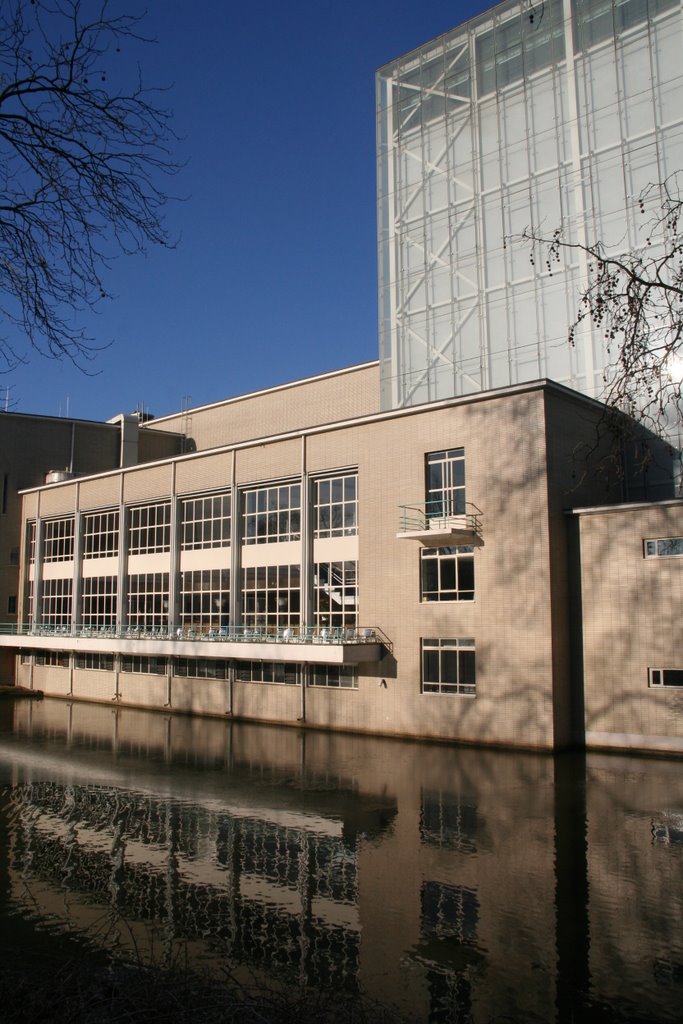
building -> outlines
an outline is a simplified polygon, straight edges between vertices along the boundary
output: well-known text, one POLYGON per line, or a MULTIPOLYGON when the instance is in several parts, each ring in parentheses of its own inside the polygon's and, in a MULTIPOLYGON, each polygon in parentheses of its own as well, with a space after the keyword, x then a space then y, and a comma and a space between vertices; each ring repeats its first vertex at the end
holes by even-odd
POLYGON ((653 191, 642 214, 638 202, 644 187, 660 183, 683 168, 683 80, 680 75, 681 9, 677 0, 509 0, 381 68, 377 74, 380 349, 383 409, 398 408, 547 377, 593 397, 600 397, 609 360, 601 333, 583 329, 571 348, 567 343, 568 326, 575 317, 588 270, 580 250, 547 268, 547 253, 520 238, 529 226, 547 237, 560 227, 567 242, 588 243, 601 240, 610 252, 637 249, 652 231, 648 210, 659 208, 660 188, 653 191))
MULTIPOLYGON (((150 464, 121 459, 84 477, 35 484, 25 489, 21 529, 20 623, 0 638, 0 648, 19 653, 16 681, 59 697, 354 731, 552 750, 581 744, 683 752, 680 598, 683 594, 683 502, 623 504, 623 480, 606 475, 604 409, 594 397, 606 366, 603 348, 587 334, 569 349, 566 329, 584 270, 578 263, 551 277, 504 241, 529 224, 562 221, 571 238, 622 231, 635 246, 633 202, 648 179, 663 180, 678 165, 680 9, 666 0, 658 4, 553 1, 540 5, 504 4, 379 71, 380 211, 380 360, 160 418, 144 428, 171 447, 150 464)), ((665 484, 658 496, 672 498, 671 462, 665 484)))
MULTIPOLYGON (((151 461, 181 452, 182 446, 180 435, 158 427, 152 432, 145 426, 140 425, 137 416, 118 416, 107 423, 66 418, 3 412, 0 416, 0 483, 2 490, 0 501, 0 617, 5 623, 16 624, 20 607, 19 566, 21 528, 21 490, 37 486, 50 479, 69 479, 126 465, 151 461)), ((14 675, 14 665, 3 659, 6 651, 0 651, 0 678, 4 681, 14 675)))

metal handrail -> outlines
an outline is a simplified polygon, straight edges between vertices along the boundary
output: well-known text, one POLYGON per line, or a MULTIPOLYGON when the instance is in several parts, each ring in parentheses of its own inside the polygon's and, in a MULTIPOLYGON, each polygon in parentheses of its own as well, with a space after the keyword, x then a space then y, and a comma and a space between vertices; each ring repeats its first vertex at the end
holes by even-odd
POLYGON ((150 639, 172 642, 185 641, 258 643, 351 644, 379 643, 390 648, 390 642, 379 627, 310 626, 296 626, 281 628, 269 626, 238 626, 203 629, 180 625, 140 627, 96 627, 80 624, 65 626, 38 625, 20 626, 15 623, 0 623, 0 635, 12 635, 30 637, 41 637, 95 639, 150 639))
POLYGON ((451 500, 446 498, 399 505, 399 532, 416 532, 429 531, 431 523, 437 520, 449 521, 453 524, 462 524, 464 528, 479 535, 481 531, 481 522, 482 512, 473 502, 465 502, 465 511, 459 511, 451 500))

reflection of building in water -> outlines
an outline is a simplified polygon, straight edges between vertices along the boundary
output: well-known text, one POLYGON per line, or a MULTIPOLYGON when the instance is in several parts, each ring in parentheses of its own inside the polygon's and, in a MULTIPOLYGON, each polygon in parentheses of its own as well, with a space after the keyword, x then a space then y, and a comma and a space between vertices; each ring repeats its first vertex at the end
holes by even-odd
POLYGON ((641 1019, 677 1022, 682 991, 683 940, 680 936, 683 781, 675 763, 589 757, 587 794, 581 783, 586 766, 569 758, 510 754, 161 715, 129 709, 48 701, 15 705, 17 744, 0 743, 0 762, 11 763, 16 783, 13 812, 6 816, 11 842, 9 881, 12 902, 29 916, 35 909, 65 929, 103 930, 102 921, 119 921, 118 942, 186 952, 191 962, 252 969, 264 976, 367 993, 384 1004, 400 1004, 414 1020, 578 1020, 602 1002, 631 1011, 628 998, 640 999, 641 1019))

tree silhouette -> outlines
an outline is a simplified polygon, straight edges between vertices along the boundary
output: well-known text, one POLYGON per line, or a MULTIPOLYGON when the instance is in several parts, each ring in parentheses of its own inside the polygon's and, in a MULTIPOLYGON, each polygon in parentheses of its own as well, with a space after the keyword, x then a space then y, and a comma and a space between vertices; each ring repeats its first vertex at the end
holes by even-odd
POLYGON ((561 228, 548 237, 530 228, 524 232, 524 238, 542 247, 548 271, 561 264, 564 251, 582 250, 587 265, 588 283, 580 298, 577 314, 568 329, 568 342, 573 345, 581 328, 589 324, 603 335, 610 361, 603 375, 605 389, 602 399, 617 416, 612 418, 612 425, 619 419, 623 426, 628 422, 617 414, 624 411, 659 436, 669 437, 683 421, 683 229, 681 220, 683 205, 677 174, 664 181, 649 185, 639 196, 638 209, 646 228, 643 246, 630 252, 616 253, 601 241, 589 244, 567 241, 561 228))
POLYGON ((7 370, 24 360, 31 346, 49 357, 70 359, 81 366, 99 347, 79 321, 79 315, 108 296, 105 278, 113 257, 144 251, 149 244, 169 245, 161 217, 167 197, 161 187, 163 176, 177 170, 168 148, 173 139, 169 112, 158 105, 160 93, 143 88, 138 66, 133 66, 133 84, 122 84, 131 69, 123 52, 145 41, 138 16, 112 12, 107 1, 94 4, 87 0, 3 0, 0 10, 0 321, 0 359, 7 370))

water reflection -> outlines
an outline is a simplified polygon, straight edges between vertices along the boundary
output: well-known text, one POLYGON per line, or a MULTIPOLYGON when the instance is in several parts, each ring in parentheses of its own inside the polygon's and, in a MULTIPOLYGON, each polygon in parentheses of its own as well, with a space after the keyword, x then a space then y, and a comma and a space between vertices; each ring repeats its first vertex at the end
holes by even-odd
POLYGON ((680 762, 608 757, 560 758, 481 751, 160 715, 126 709, 47 701, 18 703, 0 724, 0 780, 7 783, 0 806, 0 913, 60 936, 76 933, 115 955, 142 955, 169 964, 180 954, 202 967, 244 969, 291 985, 326 986, 398 1006, 414 1020, 450 1021, 679 1020, 683 988, 683 775, 680 762))

